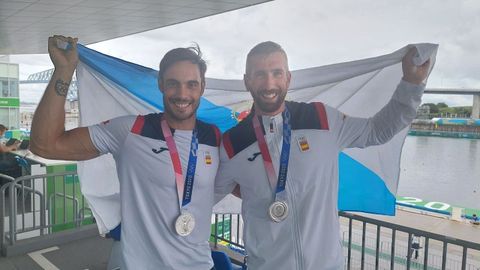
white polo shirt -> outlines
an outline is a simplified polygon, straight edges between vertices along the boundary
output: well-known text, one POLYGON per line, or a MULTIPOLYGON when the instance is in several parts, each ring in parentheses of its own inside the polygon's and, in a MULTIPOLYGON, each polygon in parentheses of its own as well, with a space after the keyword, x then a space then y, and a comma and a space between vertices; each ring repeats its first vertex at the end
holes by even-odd
MULTIPOLYGON (((160 124, 162 114, 151 114, 144 116, 127 116, 118 118, 93 126, 89 127, 90 137, 95 146, 101 154, 111 153, 115 160, 120 183, 121 208, 122 220, 121 243, 123 269, 192 269, 211 269, 213 265, 209 243, 214 184, 214 180, 219 163, 218 150, 220 139, 220 132, 216 127, 197 120, 198 140, 197 162, 191 201, 185 209, 192 213, 196 223, 193 232, 184 238, 175 232, 174 223, 180 213, 179 202, 172 163, 160 124)), ((173 135, 180 157, 184 179, 188 162, 192 131, 172 130, 173 135)))
MULTIPOLYGON (((344 260, 341 243, 337 204, 338 196, 338 157, 342 149, 349 147, 364 147, 385 143, 410 123, 416 115, 416 109, 420 103, 424 87, 415 85, 402 81, 388 104, 372 118, 365 119, 346 116, 337 110, 321 103, 307 103, 285 102, 291 116, 290 124, 292 128, 290 154, 286 186, 286 197, 290 215, 282 222, 278 223, 273 222, 268 215, 268 209, 273 200, 273 192, 268 180, 252 124, 253 112, 235 127, 224 133, 220 153, 221 163, 216 180, 215 191, 220 197, 231 192, 234 186, 238 183, 241 189, 242 203, 242 214, 245 224, 243 236, 248 256, 249 269, 255 270, 272 269, 299 270, 332 270, 343 269, 344 260)), ((278 176, 279 162, 282 144, 282 114, 271 117, 263 116, 262 120, 265 137, 274 167, 278 176)))

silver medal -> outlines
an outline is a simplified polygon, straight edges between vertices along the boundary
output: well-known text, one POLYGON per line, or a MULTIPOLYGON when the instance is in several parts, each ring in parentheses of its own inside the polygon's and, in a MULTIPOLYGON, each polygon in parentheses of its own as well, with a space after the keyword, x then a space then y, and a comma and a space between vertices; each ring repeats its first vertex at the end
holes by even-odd
POLYGON ((277 223, 283 221, 288 215, 288 206, 285 201, 276 201, 272 203, 269 208, 269 215, 272 220, 277 223))
POLYGON ((182 211, 182 212, 178 217, 176 220, 175 225, 175 229, 178 235, 183 236, 188 236, 193 230, 195 226, 195 220, 192 214, 186 211, 182 211))

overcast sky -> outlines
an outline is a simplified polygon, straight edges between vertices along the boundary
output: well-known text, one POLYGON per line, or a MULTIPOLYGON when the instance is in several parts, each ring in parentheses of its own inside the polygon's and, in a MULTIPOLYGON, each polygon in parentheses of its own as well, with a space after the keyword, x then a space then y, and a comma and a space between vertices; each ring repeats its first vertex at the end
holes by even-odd
MULTIPOLYGON (((209 64, 207 73, 207 77, 241 79, 244 70, 246 54, 251 47, 261 41, 272 40, 281 44, 287 52, 290 66, 292 70, 360 59, 390 53, 410 43, 430 42, 440 44, 436 65, 428 83, 428 87, 480 88, 480 0, 433 0, 423 1, 403 0, 399 1, 353 0, 344 1, 336 0, 321 1, 317 0, 277 0, 271 2, 185 23, 91 45, 93 49, 139 64, 157 69, 158 63, 165 52, 174 47, 190 45, 194 41, 200 45, 209 64)), ((30 74, 51 68, 50 61, 47 55, 20 55, 11 57, 12 62, 20 63, 21 79, 25 79, 30 74)), ((424 102, 445 102, 451 106, 470 105, 473 99, 469 96, 452 96, 426 95, 424 102)))

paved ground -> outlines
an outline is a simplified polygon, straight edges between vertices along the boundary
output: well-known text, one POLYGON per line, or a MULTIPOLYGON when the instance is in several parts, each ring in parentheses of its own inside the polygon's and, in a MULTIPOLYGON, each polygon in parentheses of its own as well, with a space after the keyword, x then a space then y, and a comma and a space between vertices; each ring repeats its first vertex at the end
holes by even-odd
MULTIPOLYGON (((0 270, 39 270, 43 269, 54 270, 87 270, 105 269, 109 258, 112 242, 99 236, 95 236, 66 244, 51 247, 24 255, 9 257, 0 257, 0 270)), ((480 227, 464 222, 455 222, 442 218, 430 216, 399 210, 395 217, 390 217, 361 214, 363 215, 396 224, 419 229, 448 236, 452 238, 468 240, 480 244, 480 227)), ((376 226, 366 228, 365 269, 375 269, 376 226)), ((395 269, 405 269, 408 239, 407 235, 399 233, 396 240, 395 263, 395 269)), ((390 262, 391 234, 389 230, 381 230, 380 269, 389 269, 390 262)), ((361 243, 361 223, 354 222, 352 253, 352 269, 360 269, 361 243)), ((429 252, 429 269, 439 269, 442 261, 442 244, 432 241, 429 252)), ((460 263, 462 255, 462 250, 458 248, 449 246, 447 254, 447 269, 461 269, 460 263)), ((480 251, 469 252, 467 258, 467 269, 478 269, 480 265, 480 251)), ((423 269, 423 248, 417 261, 412 259, 411 269, 423 269)), ((342 219, 341 225, 344 237, 348 236, 346 219, 342 219)), ((424 238, 420 244, 424 245, 424 238)), ((242 257, 237 259, 241 261, 242 257)))
POLYGON ((88 238, 66 244, 53 247, 23 255, 8 257, 0 257, 0 270, 40 270, 44 269, 53 270, 95 270, 106 269, 110 253, 112 241, 98 236, 96 237, 88 238))
POLYGON ((474 225, 467 221, 459 222, 448 219, 433 215, 428 215, 417 212, 414 210, 407 211, 398 209, 395 216, 386 216, 366 214, 362 213, 361 215, 396 224, 407 227, 414 228, 438 234, 448 236, 452 238, 459 239, 476 243, 480 243, 480 226, 474 225))

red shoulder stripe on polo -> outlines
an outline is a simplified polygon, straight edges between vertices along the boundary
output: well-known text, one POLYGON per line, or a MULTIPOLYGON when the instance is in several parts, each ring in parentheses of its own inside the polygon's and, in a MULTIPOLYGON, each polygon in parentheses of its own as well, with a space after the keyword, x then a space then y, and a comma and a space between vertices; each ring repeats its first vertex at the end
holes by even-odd
POLYGON ((224 133, 223 136, 223 144, 227 154, 229 158, 229 159, 233 158, 234 154, 233 146, 231 142, 230 137, 228 133, 224 133))
POLYGON ((329 130, 328 120, 325 108, 323 103, 319 102, 314 102, 315 107, 320 121, 320 125, 321 129, 325 130, 329 130))
POLYGON ((220 146, 221 139, 221 135, 220 131, 217 126, 213 125, 214 133, 215 131, 216 141, 216 145, 219 146, 220 146))
POLYGON ((141 135, 142 130, 145 122, 145 119, 143 115, 138 115, 131 130, 132 133, 136 134, 141 135))

